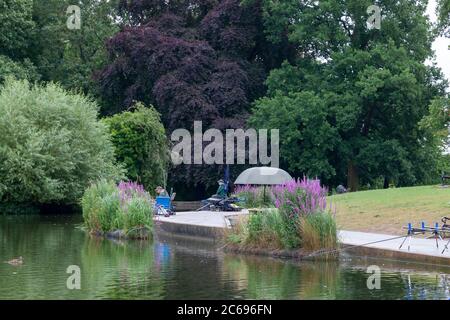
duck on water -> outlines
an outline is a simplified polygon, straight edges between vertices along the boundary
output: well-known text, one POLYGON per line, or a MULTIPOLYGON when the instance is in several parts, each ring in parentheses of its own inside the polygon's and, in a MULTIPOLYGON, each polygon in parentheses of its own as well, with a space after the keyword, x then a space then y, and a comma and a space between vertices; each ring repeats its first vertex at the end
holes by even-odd
POLYGON ((7 261, 3 262, 9 264, 13 266, 18 266, 23 264, 23 258, 21 255, 20 257, 7 261))

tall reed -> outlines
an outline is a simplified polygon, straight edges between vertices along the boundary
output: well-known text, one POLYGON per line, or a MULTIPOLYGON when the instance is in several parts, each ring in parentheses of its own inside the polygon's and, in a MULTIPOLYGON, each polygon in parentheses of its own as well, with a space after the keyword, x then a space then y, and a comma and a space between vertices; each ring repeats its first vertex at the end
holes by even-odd
POLYGON ((154 202, 150 195, 146 192, 142 186, 134 182, 121 182, 117 185, 109 181, 100 181, 87 188, 82 198, 81 202, 85 227, 91 232, 98 233, 106 233, 120 230, 123 234, 127 235, 138 230, 145 229, 152 232, 153 224, 153 214, 154 202))

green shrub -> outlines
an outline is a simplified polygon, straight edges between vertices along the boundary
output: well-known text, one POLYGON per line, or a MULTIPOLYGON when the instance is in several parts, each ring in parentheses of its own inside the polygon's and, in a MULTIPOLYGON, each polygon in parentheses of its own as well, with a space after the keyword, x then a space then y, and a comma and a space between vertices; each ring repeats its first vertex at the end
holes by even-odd
POLYGON ((0 202, 46 204, 50 203, 63 204, 74 204, 78 202, 89 183, 99 179, 120 179, 123 170, 115 164, 113 146, 109 139, 108 131, 104 125, 97 120, 97 105, 84 96, 67 92, 54 83, 45 86, 31 85, 26 80, 18 81, 7 78, 4 86, 0 88, 0 202))
POLYGON ((83 213, 84 224, 87 230, 92 233, 99 233, 103 234, 120 230, 127 236, 133 237, 133 232, 139 232, 144 228, 149 231, 152 231, 153 223, 152 217, 154 204, 150 195, 138 184, 129 182, 121 182, 117 187, 114 182, 103 180, 88 187, 83 196, 81 202, 83 213))
POLYGON ((160 116, 156 110, 152 107, 145 107, 138 102, 134 111, 126 111, 104 120, 110 130, 111 138, 116 150, 116 156, 117 160, 125 165, 127 171, 127 175, 130 180, 138 181, 144 185, 147 190, 152 190, 159 185, 164 185, 168 162, 168 145, 165 130, 160 120, 160 116))
POLYGON ((283 244, 286 249, 295 249, 300 247, 301 243, 301 236, 299 230, 299 217, 294 215, 290 219, 286 219, 286 215, 281 213, 282 212, 279 208, 280 215, 280 219, 282 220, 281 238, 283 244))
POLYGON ((153 226, 153 222, 152 218, 153 214, 153 204, 146 198, 138 197, 134 197, 129 201, 128 206, 128 210, 127 214, 123 215, 125 217, 124 221, 124 225, 123 229, 125 230, 127 234, 135 236, 135 232, 139 232, 139 228, 145 227, 151 230, 153 226))
POLYGON ((292 180, 282 185, 277 185, 272 188, 272 193, 275 200, 275 205, 279 210, 283 223, 283 243, 288 248, 299 248, 301 245, 301 232, 299 229, 301 220, 306 217, 320 213, 326 210, 326 203, 327 189, 323 187, 318 179, 310 179, 305 177, 302 179, 292 180))

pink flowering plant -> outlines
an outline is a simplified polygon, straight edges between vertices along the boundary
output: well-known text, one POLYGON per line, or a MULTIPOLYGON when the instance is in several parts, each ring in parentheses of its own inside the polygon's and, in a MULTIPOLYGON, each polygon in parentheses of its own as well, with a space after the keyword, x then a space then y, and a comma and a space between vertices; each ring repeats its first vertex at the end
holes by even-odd
POLYGON ((326 207, 327 188, 322 187, 318 179, 310 179, 305 177, 302 179, 294 179, 283 184, 272 187, 272 193, 275 206, 278 210, 282 222, 281 235, 282 241, 287 248, 296 248, 300 246, 301 240, 299 229, 300 221, 308 216, 324 211, 326 207))
POLYGON ((334 219, 327 208, 327 188, 321 186, 320 180, 305 177, 301 179, 295 179, 281 185, 267 187, 265 197, 269 203, 262 201, 262 187, 243 186, 236 189, 236 195, 246 197, 247 207, 265 208, 270 207, 275 209, 261 209, 258 213, 249 215, 245 231, 239 235, 233 235, 235 245, 238 238, 239 244, 253 247, 264 248, 294 249, 303 248, 311 251, 326 248, 333 248, 337 245, 336 234, 336 224, 334 219))
POLYGON ((321 186, 319 179, 310 179, 305 177, 302 179, 294 179, 282 185, 272 187, 272 192, 276 207, 290 218, 297 216, 306 216, 325 211, 327 206, 326 197, 328 193, 327 188, 321 186))
POLYGON ((117 185, 120 202, 120 205, 123 211, 128 211, 128 206, 131 201, 136 198, 140 198, 147 201, 151 204, 152 200, 151 196, 145 191, 143 186, 135 182, 126 182, 122 181, 117 185))

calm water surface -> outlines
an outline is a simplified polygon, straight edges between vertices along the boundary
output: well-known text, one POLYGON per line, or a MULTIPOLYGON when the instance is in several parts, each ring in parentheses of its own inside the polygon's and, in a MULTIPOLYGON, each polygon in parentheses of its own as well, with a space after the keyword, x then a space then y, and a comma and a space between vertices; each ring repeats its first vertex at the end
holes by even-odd
POLYGON ((220 245, 209 242, 157 234, 153 241, 135 241, 121 242, 91 238, 75 227, 81 222, 81 216, 0 216, 0 299, 450 299, 450 268, 342 256, 338 261, 295 262, 276 259, 225 254, 219 249, 220 245), (368 290, 366 284, 368 275, 365 270, 376 263, 382 270, 381 290, 368 290), (70 265, 78 265, 81 270, 81 290, 67 290, 66 280, 70 275, 65 272, 70 265), (22 255, 25 263, 17 268, 3 262, 22 255))

